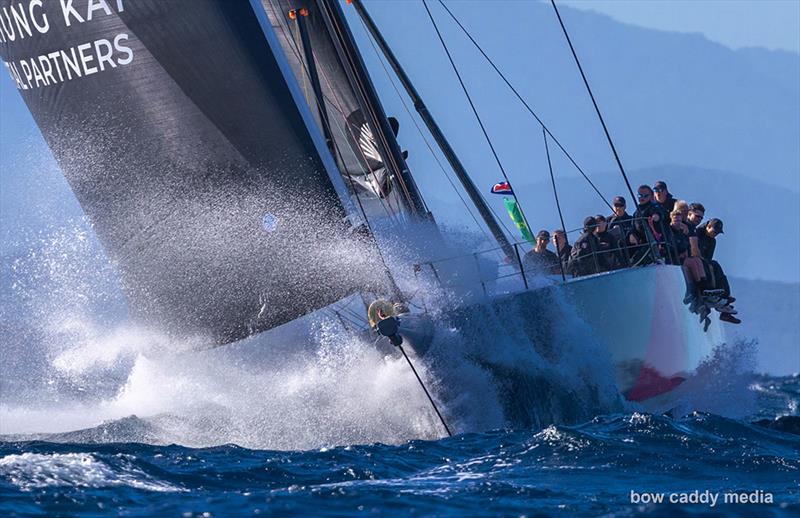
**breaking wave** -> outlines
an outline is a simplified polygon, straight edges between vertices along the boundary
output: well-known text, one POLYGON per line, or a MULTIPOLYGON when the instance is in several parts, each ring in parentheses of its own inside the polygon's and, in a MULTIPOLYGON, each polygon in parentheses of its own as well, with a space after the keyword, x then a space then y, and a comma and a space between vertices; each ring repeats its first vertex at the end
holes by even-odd
POLYGON ((28 453, 10 454, 0 458, 0 477, 4 477, 24 492, 50 487, 101 488, 124 486, 142 490, 161 492, 171 492, 183 490, 166 482, 157 480, 136 467, 136 459, 133 455, 119 454, 108 456, 103 461, 94 453, 28 453))
POLYGON ((376 444, 284 452, 247 449, 230 445, 201 449, 141 444, 61 444, 38 442, 0 443, 0 511, 23 511, 33 500, 52 514, 71 514, 105 505, 129 514, 236 514, 272 511, 306 515, 324 512, 337 515, 372 509, 388 514, 405 515, 412 511, 426 514, 523 515, 534 509, 543 514, 569 513, 584 516, 628 516, 639 513, 670 514, 760 514, 794 516, 800 509, 796 493, 800 468, 800 436, 703 413, 676 419, 633 412, 600 416, 577 426, 550 425, 538 431, 492 431, 430 441, 417 440, 397 445, 376 444), (714 505, 637 505, 630 500, 630 492, 718 493, 719 501, 714 505), (766 504, 761 506, 725 504, 725 493, 748 494, 766 504))
MULTIPOLYGON (((293 449, 379 442, 395 444, 414 439, 435 439, 445 433, 409 366, 397 351, 375 346, 375 337, 342 332, 342 323, 322 313, 237 344, 199 352, 187 343, 177 343, 156 331, 129 324, 112 269, 80 223, 73 228, 41 241, 42 249, 14 259, 3 269, 3 317, 11 326, 2 333, 11 339, 0 362, 3 398, 0 404, 0 433, 65 442, 137 442, 201 447, 233 443, 252 448, 293 449)), ((593 336, 593 332, 557 294, 541 302, 541 321, 559 323, 531 334, 521 307, 507 307, 503 316, 479 300, 466 311, 444 314, 441 308, 454 307, 438 293, 423 294, 433 315, 434 341, 424 359, 411 357, 453 431, 460 433, 506 428, 540 428, 553 423, 581 423, 597 415, 633 410, 619 395, 610 358, 593 336)), ((708 365, 699 383, 727 384, 734 391, 747 376, 747 347, 720 352, 708 365)), ((686 401, 686 410, 699 409, 726 414, 725 409, 706 401, 686 401)), ((734 393, 718 386, 712 391, 727 403, 734 393)), ((411 286, 411 291, 426 290, 424 285, 411 286)))

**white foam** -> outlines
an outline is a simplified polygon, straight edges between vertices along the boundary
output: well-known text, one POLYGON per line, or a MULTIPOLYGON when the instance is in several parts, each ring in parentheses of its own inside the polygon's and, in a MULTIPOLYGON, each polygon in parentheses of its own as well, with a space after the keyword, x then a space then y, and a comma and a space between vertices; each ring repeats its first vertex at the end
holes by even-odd
POLYGON ((8 455, 0 458, 0 475, 24 491, 31 491, 35 489, 58 486, 65 486, 85 488, 95 488, 125 486, 149 491, 164 492, 182 491, 182 489, 154 479, 135 467, 131 466, 128 459, 121 455, 117 456, 122 467, 115 469, 91 454, 84 453, 48 454, 25 453, 8 455))
MULTIPOLYGON (((146 419, 160 436, 145 435, 141 440, 199 446, 233 443, 252 448, 297 449, 370 442, 398 443, 409 439, 442 437, 445 433, 411 370, 400 355, 386 357, 370 343, 343 332, 336 320, 319 319, 288 342, 289 347, 276 347, 272 332, 248 341, 247 348, 235 345, 201 353, 183 354, 192 344, 176 343, 152 331, 123 323, 114 326, 97 319, 91 302, 108 294, 93 292, 89 266, 74 272, 58 261, 70 260, 50 252, 47 263, 66 271, 56 278, 58 298, 36 300, 49 307, 39 308, 40 327, 47 330, 47 364, 30 374, 45 382, 39 389, 0 403, 0 433, 62 432, 91 427, 133 415, 146 419)), ((499 366, 536 375, 573 396, 567 403, 579 406, 597 398, 589 412, 612 408, 618 397, 613 382, 613 373, 587 327, 564 305, 553 358, 539 356, 513 316, 502 318, 496 316, 474 328, 451 329, 449 322, 439 322, 429 355, 433 368, 430 373, 422 361, 415 365, 441 407, 451 426, 457 432, 480 431, 509 425, 502 400, 509 396, 501 382, 469 356, 489 358, 499 366)), ((420 291, 431 307, 449 307, 434 289, 427 293, 425 284, 411 276, 401 281, 410 285, 409 293, 420 291)), ((115 440, 112 433, 101 440, 115 440)))
POLYGON ((710 357, 701 362, 694 374, 675 390, 676 400, 673 404, 673 414, 679 416, 688 414, 694 411, 706 412, 730 418, 743 418, 754 413, 757 403, 757 396, 751 385, 756 365, 757 351, 757 341, 738 340, 732 343, 721 344, 714 349, 710 357))

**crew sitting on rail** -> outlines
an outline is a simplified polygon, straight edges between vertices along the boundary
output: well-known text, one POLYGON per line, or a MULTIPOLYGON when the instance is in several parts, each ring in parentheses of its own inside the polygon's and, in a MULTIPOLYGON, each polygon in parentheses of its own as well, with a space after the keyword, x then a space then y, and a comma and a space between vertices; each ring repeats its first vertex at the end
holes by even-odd
POLYGON ((598 241, 598 265, 601 271, 606 271, 617 268, 620 263, 617 259, 617 252, 618 248, 616 240, 608 230, 606 216, 599 214, 595 216, 596 225, 594 233, 598 241))
POLYGON ((704 265, 700 255, 697 236, 693 225, 687 221, 689 206, 685 201, 680 200, 675 203, 675 209, 670 213, 673 244, 687 282, 687 291, 683 302, 689 304, 693 311, 702 300, 704 290, 709 289, 704 265))
POLYGON ((662 257, 669 257, 666 245, 669 241, 669 219, 663 208, 654 198, 654 190, 647 185, 641 185, 638 189, 638 202, 637 209, 634 215, 634 226, 638 234, 639 241, 642 242, 642 237, 645 237, 644 242, 655 242, 662 257))
POLYGON ((596 221, 594 217, 590 216, 583 221, 583 232, 576 241, 571 250, 568 264, 568 269, 572 275, 576 277, 598 273, 600 270, 599 263, 600 259, 596 253, 599 249, 599 243, 597 238, 594 233, 596 225, 596 221))
POLYGON ((662 206, 666 214, 670 214, 674 209, 676 200, 668 190, 667 185, 664 181, 658 181, 654 184, 653 189, 655 200, 658 203, 662 206))
POLYGON ((527 272, 543 275, 560 272, 559 264, 559 257, 554 253, 547 249, 550 238, 550 233, 546 230, 540 230, 536 237, 536 243, 535 247, 526 253, 523 259, 523 269, 527 272))
POLYGON ((700 225, 704 217, 705 211, 705 207, 700 203, 694 202, 689 205, 689 212, 687 217, 687 221, 697 229, 700 225))
POLYGON ((626 201, 624 197, 620 196, 616 196, 613 200, 613 214, 608 217, 608 230, 617 237, 618 240, 623 239, 633 230, 633 217, 626 212, 626 201))
POLYGON ((556 270, 552 273, 560 273, 568 271, 568 265, 571 249, 566 233, 563 229, 555 229, 552 235, 552 240, 561 264, 556 266, 556 270))
MULTIPOLYGON (((694 230, 686 223, 679 204, 670 213, 670 225, 672 232, 672 244, 677 255, 678 264, 682 264, 685 258, 689 257, 689 250, 690 244, 689 242, 690 236, 696 237, 694 230)), ((688 205, 686 209, 688 213, 688 205)))
MULTIPOLYGON (((717 261, 713 260, 716 244, 716 238, 723 233, 723 225, 722 221, 716 218, 712 218, 703 226, 697 229, 699 247, 701 255, 707 266, 707 276, 712 279, 714 288, 722 290, 722 297, 726 299, 727 305, 731 305, 736 299, 732 296, 729 282, 721 266, 717 261)), ((742 321, 729 312, 720 312, 720 319, 727 322, 737 324, 742 321)))
MULTIPOLYGON (((552 238, 565 270, 575 277, 593 274, 620 267, 645 265, 658 262, 680 265, 687 281, 687 292, 683 302, 704 311, 703 321, 711 309, 719 311, 721 320, 732 323, 740 323, 732 306, 735 298, 731 296, 729 282, 721 266, 713 258, 717 236, 723 233, 721 220, 714 218, 702 225, 706 208, 700 203, 689 203, 674 198, 664 181, 657 181, 652 189, 649 185, 639 185, 637 209, 632 217, 627 213, 625 199, 617 195, 613 200, 613 214, 608 218, 602 215, 586 217, 581 235, 571 248, 563 230, 554 230, 552 238)), ((541 231, 537 236, 537 247, 526 255, 525 269, 542 271, 543 258, 553 254, 546 249, 547 231, 541 231)))

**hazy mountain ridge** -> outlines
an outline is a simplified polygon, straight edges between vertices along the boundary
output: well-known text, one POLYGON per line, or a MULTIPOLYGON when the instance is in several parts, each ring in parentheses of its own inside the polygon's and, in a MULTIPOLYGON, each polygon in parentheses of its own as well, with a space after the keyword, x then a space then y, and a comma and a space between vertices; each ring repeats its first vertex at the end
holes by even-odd
MULTIPOLYGON (((800 282, 800 223, 800 194, 756 180, 728 172, 682 166, 661 166, 628 172, 634 189, 640 184, 653 185, 656 180, 665 180, 677 198, 692 202, 702 202, 707 209, 706 218, 718 217, 725 223, 725 232, 717 245, 717 257, 731 275, 751 279, 766 279, 789 282, 800 282)), ((556 182, 567 229, 579 228, 585 216, 599 214, 610 215, 610 210, 583 178, 571 176, 565 178, 557 176, 556 182)), ((541 228, 552 229, 561 227, 553 198, 552 187, 549 180, 543 178, 537 181, 524 181, 514 184, 529 222, 535 232, 541 228)), ((614 195, 622 195, 626 198, 631 214, 635 209, 619 173, 607 173, 589 176, 609 202, 614 195)), ((438 199, 431 202, 436 218, 453 225, 465 217, 464 206, 438 199)), ((508 224, 508 219, 499 196, 493 196, 491 201, 498 215, 508 224)))
MULTIPOLYGON (((562 7, 562 14, 624 164, 630 171, 672 163, 731 172, 800 193, 800 54, 751 48, 734 50, 699 35, 655 30, 622 23, 600 14, 562 7)), ((586 171, 611 171, 615 166, 608 145, 558 23, 549 5, 535 2, 514 4, 515 17, 503 9, 483 9, 468 1, 449 5, 478 42, 586 171)), ((431 34, 430 23, 410 7, 404 13, 388 4, 374 3, 369 6, 390 44, 477 183, 493 183, 499 174, 438 41, 431 34), (395 35, 414 31, 414 45, 395 35)), ((541 130, 442 9, 433 12, 512 181, 518 182, 532 163, 544 164, 541 130)), ((388 110, 402 119, 404 109, 395 100, 391 86, 385 82, 364 36, 355 31, 388 110)), ((426 171, 437 166, 418 157, 425 147, 408 145, 414 162, 426 164, 415 169, 426 171)), ((413 140, 405 128, 400 139, 413 140)), ((410 122, 402 122, 402 127, 411 128, 410 122)))
POLYGON ((769 372, 775 375, 787 375, 800 372, 800 321, 796 318, 800 311, 800 284, 739 279, 734 277, 731 281, 732 289, 737 295, 736 307, 743 322, 737 327, 727 326, 726 331, 729 338, 758 339, 758 362, 756 367, 759 372, 769 372))
POLYGON ((653 134, 664 139, 661 145, 672 159, 663 161, 731 171, 800 191, 800 55, 787 52, 752 49, 733 50, 698 35, 665 32, 626 26, 609 19, 603 24, 598 16, 589 17, 572 10, 569 15, 574 40, 594 85, 608 107, 605 111, 615 122, 618 140, 624 143, 627 157, 638 165, 640 159, 630 144, 639 140, 651 125, 641 115, 652 115, 658 130, 653 134), (624 87, 629 80, 631 88, 624 87))

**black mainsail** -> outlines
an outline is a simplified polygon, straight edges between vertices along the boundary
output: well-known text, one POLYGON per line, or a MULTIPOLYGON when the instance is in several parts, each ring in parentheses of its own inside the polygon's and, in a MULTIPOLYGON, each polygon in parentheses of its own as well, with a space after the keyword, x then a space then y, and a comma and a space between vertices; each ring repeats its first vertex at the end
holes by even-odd
POLYGON ((358 217, 341 176, 305 103, 259 0, 75 0, 55 2, 1 0, 0 5, 0 55, 106 251, 119 270, 132 311, 141 318, 181 337, 199 335, 223 344, 281 324, 327 305, 382 278, 373 243, 352 233, 353 217, 358 217))

